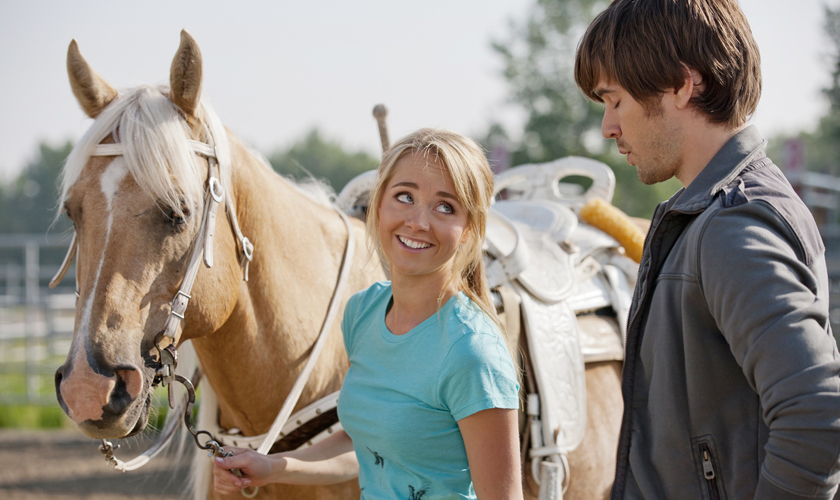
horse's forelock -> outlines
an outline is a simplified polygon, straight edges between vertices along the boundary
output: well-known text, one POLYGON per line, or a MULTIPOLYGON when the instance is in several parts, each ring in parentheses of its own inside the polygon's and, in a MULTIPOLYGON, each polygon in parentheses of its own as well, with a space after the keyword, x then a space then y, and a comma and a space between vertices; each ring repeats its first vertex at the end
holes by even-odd
MULTIPOLYGON (((114 134, 116 141, 122 144, 128 171, 143 190, 161 203, 163 209, 171 209, 180 217, 182 208, 197 213, 203 205, 204 185, 203 181, 204 169, 203 164, 189 146, 190 127, 167 96, 168 89, 142 86, 124 92, 101 113, 69 155, 63 171, 58 209, 60 213, 71 188, 78 180, 95 146, 109 135, 114 134)), ((212 133, 222 168, 220 174, 223 185, 229 188, 231 179, 230 164, 229 144, 223 125, 210 107, 202 104, 199 117, 212 133)))

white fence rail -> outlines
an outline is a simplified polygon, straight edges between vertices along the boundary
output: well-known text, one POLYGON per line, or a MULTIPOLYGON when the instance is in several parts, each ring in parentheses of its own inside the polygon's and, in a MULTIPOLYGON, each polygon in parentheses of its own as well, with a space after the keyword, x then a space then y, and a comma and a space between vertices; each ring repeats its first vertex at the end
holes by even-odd
POLYGON ((0 250, 7 262, 0 266, 0 404, 25 404, 52 405, 56 404, 53 388, 54 374, 69 350, 75 312, 75 296, 73 292, 72 277, 75 271, 71 269, 68 283, 56 290, 50 290, 45 285, 57 270, 57 265, 41 265, 42 249, 63 247, 69 243, 69 238, 14 234, 10 235, 0 235, 0 250))

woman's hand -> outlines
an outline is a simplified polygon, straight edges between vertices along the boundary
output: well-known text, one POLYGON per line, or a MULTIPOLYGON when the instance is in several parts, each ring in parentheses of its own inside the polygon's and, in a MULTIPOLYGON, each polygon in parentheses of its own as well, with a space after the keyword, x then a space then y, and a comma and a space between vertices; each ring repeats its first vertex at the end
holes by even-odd
POLYGON ((213 472, 214 476, 214 486, 217 492, 228 495, 250 486, 263 486, 271 482, 273 476, 275 476, 285 468, 286 460, 278 455, 267 456, 248 449, 230 447, 229 451, 234 452, 233 456, 215 459, 213 472), (237 467, 242 473, 243 477, 238 477, 230 471, 237 467))
POLYGON ((353 448, 352 441, 343 430, 333 432, 333 435, 311 446, 280 454, 262 455, 252 450, 232 447, 228 450, 235 455, 224 458, 216 458, 214 464, 214 486, 217 491, 225 495, 235 493, 241 489, 251 486, 263 486, 270 483, 301 484, 311 485, 322 484, 333 484, 354 479, 358 474, 358 464, 353 448), (239 468, 243 475, 241 478, 233 474, 230 469, 239 468))

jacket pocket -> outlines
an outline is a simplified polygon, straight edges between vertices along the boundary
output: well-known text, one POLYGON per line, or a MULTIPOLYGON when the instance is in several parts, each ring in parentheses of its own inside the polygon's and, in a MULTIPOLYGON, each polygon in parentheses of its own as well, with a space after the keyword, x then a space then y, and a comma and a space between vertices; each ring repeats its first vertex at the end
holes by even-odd
POLYGON ((711 435, 705 435, 692 439, 692 446, 696 467, 700 480, 701 490, 705 499, 712 500, 726 500, 726 495, 721 470, 716 452, 713 439, 711 435))

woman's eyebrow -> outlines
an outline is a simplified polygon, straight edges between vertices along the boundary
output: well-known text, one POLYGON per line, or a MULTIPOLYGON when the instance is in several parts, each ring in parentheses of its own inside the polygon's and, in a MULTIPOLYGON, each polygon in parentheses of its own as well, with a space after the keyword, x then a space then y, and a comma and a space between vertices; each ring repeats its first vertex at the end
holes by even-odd
MULTIPOLYGON (((408 181, 400 181, 402 182, 397 182, 392 185, 391 188, 402 187, 409 187, 415 189, 419 189, 419 187, 416 183, 408 181)), ((458 198, 453 194, 449 192, 443 191, 438 191, 435 195, 445 198, 451 199, 457 202, 458 198)))

